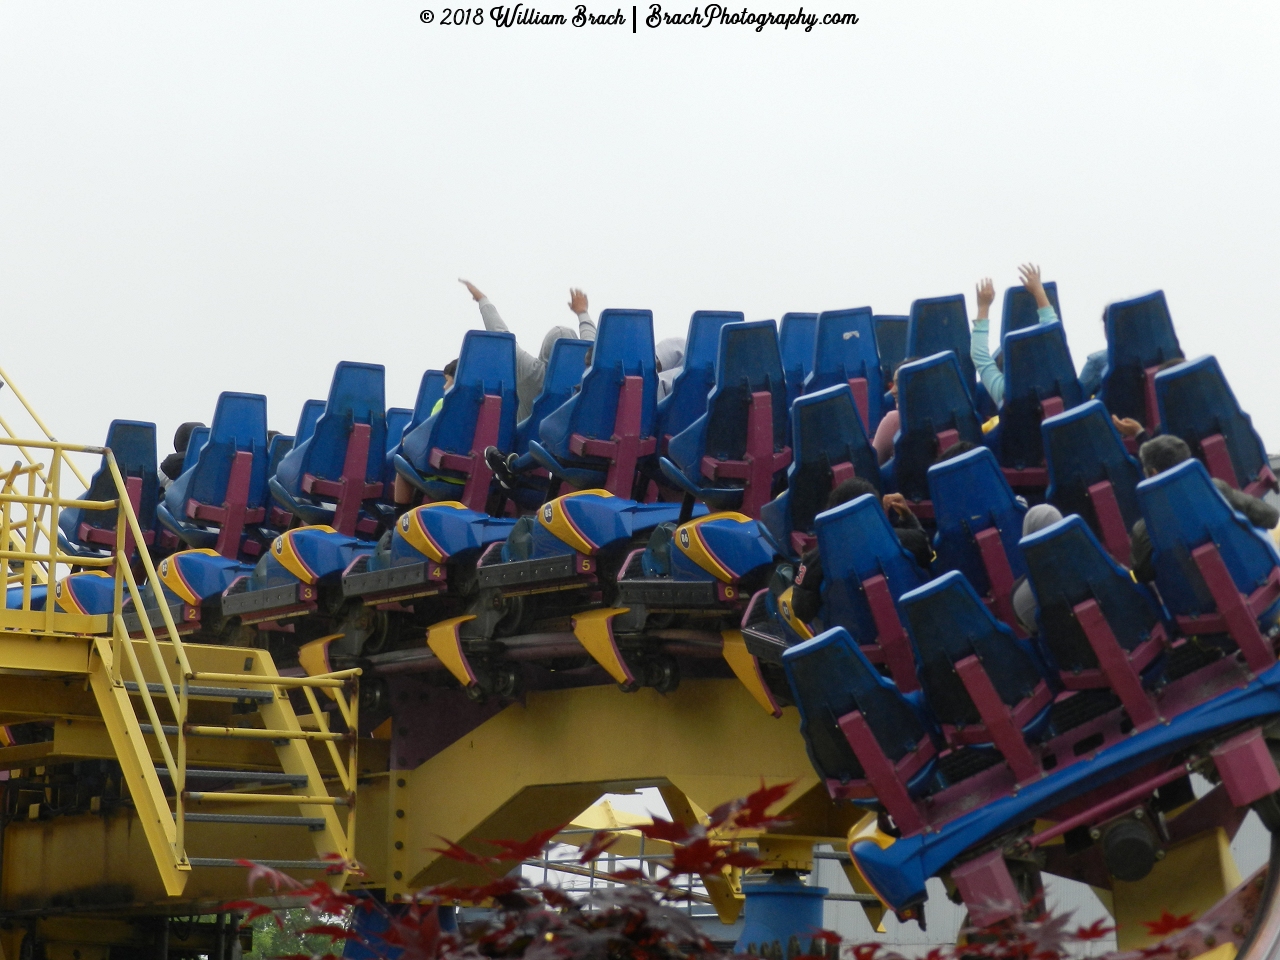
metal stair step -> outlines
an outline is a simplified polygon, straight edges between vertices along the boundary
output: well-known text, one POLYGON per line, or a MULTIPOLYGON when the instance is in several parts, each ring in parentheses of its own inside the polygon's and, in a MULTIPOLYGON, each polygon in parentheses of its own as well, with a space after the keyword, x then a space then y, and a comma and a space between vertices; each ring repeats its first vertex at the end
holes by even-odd
MULTIPOLYGON (((269 860, 255 859, 252 863, 276 869, 314 869, 319 870, 332 868, 337 864, 333 861, 319 860, 269 860)), ((189 857, 188 862, 193 867, 244 867, 244 862, 231 858, 217 858, 189 857)))
MULTIPOLYGON (((264 689, 246 689, 231 687, 209 686, 188 686, 188 696, 194 697, 253 701, 263 703, 270 703, 275 699, 272 691, 264 689)), ((164 686, 159 683, 147 683, 147 690, 153 694, 165 694, 164 686)), ((140 693, 138 684, 133 681, 126 681, 124 685, 129 693, 140 693)))
MULTIPOLYGON (((251 782, 258 783, 287 784, 297 786, 304 786, 308 783, 306 774, 292 774, 281 772, 261 772, 209 769, 187 769, 186 780, 251 782)), ((162 779, 170 776, 167 766, 158 766, 155 770, 162 779)))
POLYGON ((283 826, 305 826, 312 829, 324 829, 325 819, 317 817, 290 816, 282 815, 215 814, 207 813, 185 813, 184 817, 187 822, 216 823, 251 824, 283 826))
MULTIPOLYGON (((177 736, 178 732, 178 725, 162 724, 162 732, 166 735, 173 736, 177 736)), ((149 723, 140 724, 140 729, 143 734, 155 734, 155 726, 149 723)))

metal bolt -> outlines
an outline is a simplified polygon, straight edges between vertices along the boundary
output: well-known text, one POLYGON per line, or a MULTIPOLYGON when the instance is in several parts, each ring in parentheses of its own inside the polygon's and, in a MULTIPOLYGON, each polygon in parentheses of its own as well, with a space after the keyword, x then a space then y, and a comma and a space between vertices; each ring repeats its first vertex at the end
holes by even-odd
POLYGON ((1133 815, 1135 819, 1140 820, 1144 819, 1145 813, 1143 808, 1139 808, 1134 811, 1133 815))
POLYGON ((394 845, 396 850, 402 850, 404 846, 403 841, 396 841, 394 845))
POLYGON ((1100 829, 1094 828, 1090 828, 1089 835, 1092 840, 1096 840, 1100 839, 1101 833, 1100 829))
POLYGON ((397 818, 402 818, 406 815, 403 809, 397 809, 395 813, 397 818))
POLYGON ((1166 851, 1162 849, 1158 849, 1155 853, 1156 860, 1163 860, 1166 855, 1166 851))
POLYGON ((402 872, 397 870, 393 875, 394 879, 401 880, 403 875, 402 872))
POLYGON ((398 778, 396 783, 397 787, 402 788, 406 786, 406 780, 403 778, 398 778))

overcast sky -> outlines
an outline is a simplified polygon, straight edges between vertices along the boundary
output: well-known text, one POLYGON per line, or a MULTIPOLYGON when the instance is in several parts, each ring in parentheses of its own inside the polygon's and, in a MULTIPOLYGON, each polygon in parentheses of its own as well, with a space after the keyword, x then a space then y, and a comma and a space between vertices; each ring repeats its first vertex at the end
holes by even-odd
MULTIPOLYGON (((1008 287, 1020 261, 1034 258, 1057 283, 1076 364, 1103 344, 1099 313, 1107 302, 1163 287, 1188 356, 1214 352, 1271 449, 1280 448, 1273 333, 1280 202, 1276 179, 1280 18, 1273 3, 805 3, 806 10, 856 10, 859 25, 799 31, 698 28, 442 27, 436 0, 182 4, 8 2, 0 7, 0 360, 62 438, 99 444, 112 417, 156 420, 164 452, 179 421, 210 418, 219 390, 266 392, 272 426, 291 433, 304 398, 324 396, 334 363, 345 358, 386 364, 390 405, 410 405, 422 370, 448 362, 479 313, 455 278, 466 276, 488 293, 526 346, 534 349, 548 326, 569 321, 568 286, 585 287, 594 313, 607 306, 652 308, 659 337, 683 332, 693 309, 741 309, 752 319, 870 304, 878 313, 905 313, 913 298, 965 292, 984 274, 1008 287), (419 10, 434 3, 436 23, 421 24, 419 10)), ((752 0, 754 10, 792 10, 781 0, 752 0)), ((544 2, 539 10, 572 13, 570 3, 544 2)))

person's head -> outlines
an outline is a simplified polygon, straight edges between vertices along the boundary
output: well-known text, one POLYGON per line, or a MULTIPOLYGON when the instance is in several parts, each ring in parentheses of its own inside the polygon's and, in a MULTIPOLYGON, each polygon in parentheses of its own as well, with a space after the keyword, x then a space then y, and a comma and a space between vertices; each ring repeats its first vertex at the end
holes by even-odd
POLYGON ((683 365, 685 350, 685 341, 683 337, 669 337, 657 342, 655 349, 655 358, 657 373, 677 369, 683 365))
POLYGON ((825 508, 829 510, 866 494, 877 494, 876 488, 866 479, 854 476, 843 481, 834 488, 829 495, 826 504, 825 508))
POLYGON ((1147 441, 1139 448, 1139 456, 1146 477, 1152 477, 1164 472, 1191 458, 1190 448, 1181 438, 1171 435, 1161 435, 1147 441))
POLYGON ((1047 528, 1063 519, 1061 512, 1055 507, 1049 504, 1040 504, 1030 508, 1024 517, 1022 536, 1025 537, 1047 528))
POLYGON ((920 358, 914 357, 907 357, 898 363, 894 369, 889 391, 896 401, 898 397, 899 376, 899 372, 904 365, 913 362, 920 358))
POLYGON ((267 434, 267 441, 269 446, 274 438, 280 434, 280 431, 271 429, 268 429, 267 434))
POLYGON ((445 382, 445 391, 451 389, 454 384, 459 359, 455 359, 446 364, 443 370, 445 382))
POLYGON ((969 441, 963 440, 958 440, 943 451, 936 462, 940 463, 952 459, 977 448, 977 445, 969 441))
POLYGON ((201 422, 185 422, 178 427, 174 436, 174 448, 176 453, 185 453, 192 434, 194 430, 206 426, 201 422))
POLYGON ((555 326, 550 329, 545 336, 541 346, 539 357, 544 362, 549 361, 555 342, 560 339, 577 339, 577 332, 566 326, 555 326))

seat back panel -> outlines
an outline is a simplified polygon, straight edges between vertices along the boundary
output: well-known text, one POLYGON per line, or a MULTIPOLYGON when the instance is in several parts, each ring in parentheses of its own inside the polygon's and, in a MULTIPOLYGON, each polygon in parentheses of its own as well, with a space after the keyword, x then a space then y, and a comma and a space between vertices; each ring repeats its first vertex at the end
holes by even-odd
POLYGON ((1280 563, 1280 557, 1270 539, 1227 503, 1214 485, 1204 465, 1193 459, 1137 485, 1139 504, 1152 545, 1157 586, 1168 610, 1178 616, 1194 616, 1214 613, 1217 607, 1192 553, 1204 545, 1215 545, 1237 590, 1247 596, 1265 584, 1280 563))
MULTIPOLYGON (((1039 324, 1039 310, 1034 297, 1023 285, 1006 288, 1003 299, 1001 330, 1001 345, 1010 333, 1039 324)), ((1043 284, 1045 292, 1060 322, 1062 316, 1056 282, 1048 281, 1043 284)))
POLYGON ((1203 446, 1203 441, 1218 434, 1223 438, 1232 469, 1220 478, 1238 489, 1249 487, 1270 467, 1264 446, 1253 427, 1250 416, 1242 411, 1215 357, 1204 356, 1160 372, 1155 376, 1155 387, 1163 430, 1186 441, 1195 455, 1215 472, 1203 446))
POLYGON ((1005 395, 1000 417, 1000 462, 1004 466, 1020 469, 1040 466, 1044 461, 1043 439, 1040 426, 1044 413, 1043 402, 1053 397, 1061 399, 1062 412, 1080 405, 1083 397, 1061 322, 1053 322, 1016 331, 1005 339, 1005 395))
POLYGON ((1109 305, 1104 314, 1107 342, 1108 366, 1098 395, 1109 411, 1123 418, 1133 418, 1144 424, 1150 431, 1157 425, 1148 421, 1157 413, 1147 408, 1147 370, 1183 355, 1176 335, 1163 291, 1156 291, 1141 297, 1109 305))
POLYGON ((954 353, 948 350, 905 365, 899 370, 898 391, 901 426, 895 443, 894 474, 898 489, 909 499, 918 501, 928 498, 927 471, 941 452, 938 436, 954 430, 956 439, 982 445, 983 433, 954 353))
POLYGON ((778 331, 779 348, 790 402, 803 393, 805 381, 813 369, 818 319, 818 314, 808 313, 788 313, 783 315, 778 331))
POLYGON ((916 300, 911 305, 907 341, 907 356, 927 357, 942 351, 953 351, 957 358, 962 383, 968 396, 973 400, 977 381, 976 370, 970 355, 970 331, 964 295, 959 294, 948 296, 916 300))
POLYGON ((866 433, 873 434, 881 419, 884 388, 871 307, 824 312, 818 316, 813 371, 806 380, 805 391, 811 393, 837 385, 862 380, 862 395, 858 400, 858 408, 866 433))
POLYGON ((1109 483, 1123 524, 1122 536, 1127 539, 1128 532, 1140 517, 1136 489, 1141 477, 1141 469, 1137 461, 1128 454, 1108 412, 1101 402, 1093 400, 1042 422, 1041 430, 1049 483, 1045 497, 1065 515, 1078 514, 1083 517, 1100 539, 1108 539, 1088 489, 1096 484, 1109 483))
POLYGON ((1015 497, 990 450, 979 448, 929 468, 928 482, 937 528, 935 543, 937 558, 935 570, 959 570, 981 596, 991 592, 992 586, 976 536, 986 530, 997 530, 1013 579, 1026 575, 1026 568, 1019 545, 1026 508, 1015 497))

